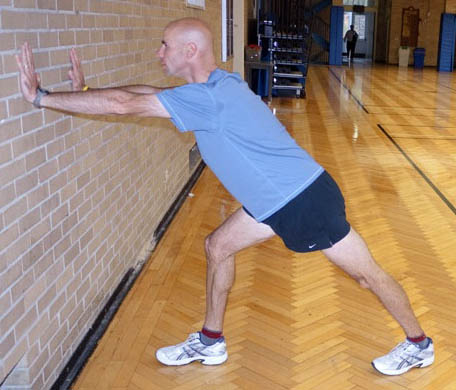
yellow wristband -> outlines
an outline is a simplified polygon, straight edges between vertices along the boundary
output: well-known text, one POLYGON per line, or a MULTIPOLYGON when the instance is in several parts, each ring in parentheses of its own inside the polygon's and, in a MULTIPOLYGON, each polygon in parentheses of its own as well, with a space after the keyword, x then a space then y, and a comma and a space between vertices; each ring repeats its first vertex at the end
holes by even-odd
POLYGON ((82 90, 83 91, 85 92, 86 91, 90 88, 89 87, 88 85, 85 85, 82 90))

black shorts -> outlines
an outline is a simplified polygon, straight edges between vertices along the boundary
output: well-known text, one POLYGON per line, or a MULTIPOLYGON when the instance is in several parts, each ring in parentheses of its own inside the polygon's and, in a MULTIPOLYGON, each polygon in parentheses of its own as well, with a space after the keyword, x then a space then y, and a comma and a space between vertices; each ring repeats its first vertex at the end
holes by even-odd
MULTIPOLYGON (((329 248, 346 236, 350 230, 350 226, 346 219, 344 199, 337 185, 330 175, 325 171, 307 188, 283 207, 261 222, 270 226, 288 248, 296 252, 310 252, 329 248)), ((244 208, 247 213, 251 214, 244 208)))

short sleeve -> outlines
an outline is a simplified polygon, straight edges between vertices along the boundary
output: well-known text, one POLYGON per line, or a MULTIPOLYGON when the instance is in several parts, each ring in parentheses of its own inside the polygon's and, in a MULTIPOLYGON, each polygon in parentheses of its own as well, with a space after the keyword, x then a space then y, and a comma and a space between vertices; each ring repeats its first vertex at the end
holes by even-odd
POLYGON ((205 84, 193 83, 170 89, 167 89, 157 94, 156 96, 167 110, 171 117, 172 123, 181 131, 196 131, 201 130, 212 131, 216 129, 216 104, 212 95, 205 84))

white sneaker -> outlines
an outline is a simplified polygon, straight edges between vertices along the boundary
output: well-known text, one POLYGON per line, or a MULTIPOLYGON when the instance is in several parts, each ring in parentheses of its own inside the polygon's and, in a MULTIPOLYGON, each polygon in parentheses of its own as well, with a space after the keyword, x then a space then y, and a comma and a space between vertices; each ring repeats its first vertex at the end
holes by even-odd
POLYGON ((417 345, 407 340, 399 344, 387 354, 372 361, 372 364, 375 369, 381 373, 387 375, 400 375, 415 367, 420 368, 426 367, 430 365, 434 362, 434 349, 432 339, 428 339, 430 340, 428 347, 424 349, 420 349, 417 345))
POLYGON ((178 366, 187 364, 195 361, 199 361, 205 365, 216 365, 224 363, 227 360, 228 356, 226 349, 226 345, 224 337, 214 344, 209 346, 206 345, 201 342, 199 333, 191 333, 185 342, 172 346, 161 348, 156 351, 156 359, 163 364, 170 366, 178 366))

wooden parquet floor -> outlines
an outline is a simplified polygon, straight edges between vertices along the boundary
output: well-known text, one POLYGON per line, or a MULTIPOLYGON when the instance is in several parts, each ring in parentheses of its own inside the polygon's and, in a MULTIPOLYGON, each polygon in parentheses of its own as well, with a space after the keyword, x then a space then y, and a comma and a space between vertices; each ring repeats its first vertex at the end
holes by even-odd
POLYGON ((189 389, 221 390, 456 390, 456 169, 456 75, 439 73, 432 69, 418 71, 390 66, 365 67, 356 64, 352 67, 310 67, 306 99, 274 99, 271 107, 293 135, 336 179, 345 195, 349 220, 364 237, 377 260, 403 285, 424 328, 434 340, 437 351, 435 365, 397 377, 386 377, 375 372, 370 364, 372 359, 387 352, 403 338, 402 331, 370 292, 361 288, 320 254, 293 254, 276 238, 237 255, 236 281, 229 300, 224 331, 228 344, 229 360, 222 366, 208 367, 197 363, 177 368, 161 366, 154 358, 156 348, 184 341, 188 333, 201 328, 205 307, 205 266, 203 239, 239 206, 207 168, 159 244, 73 388, 77 390, 117 390, 189 389))

